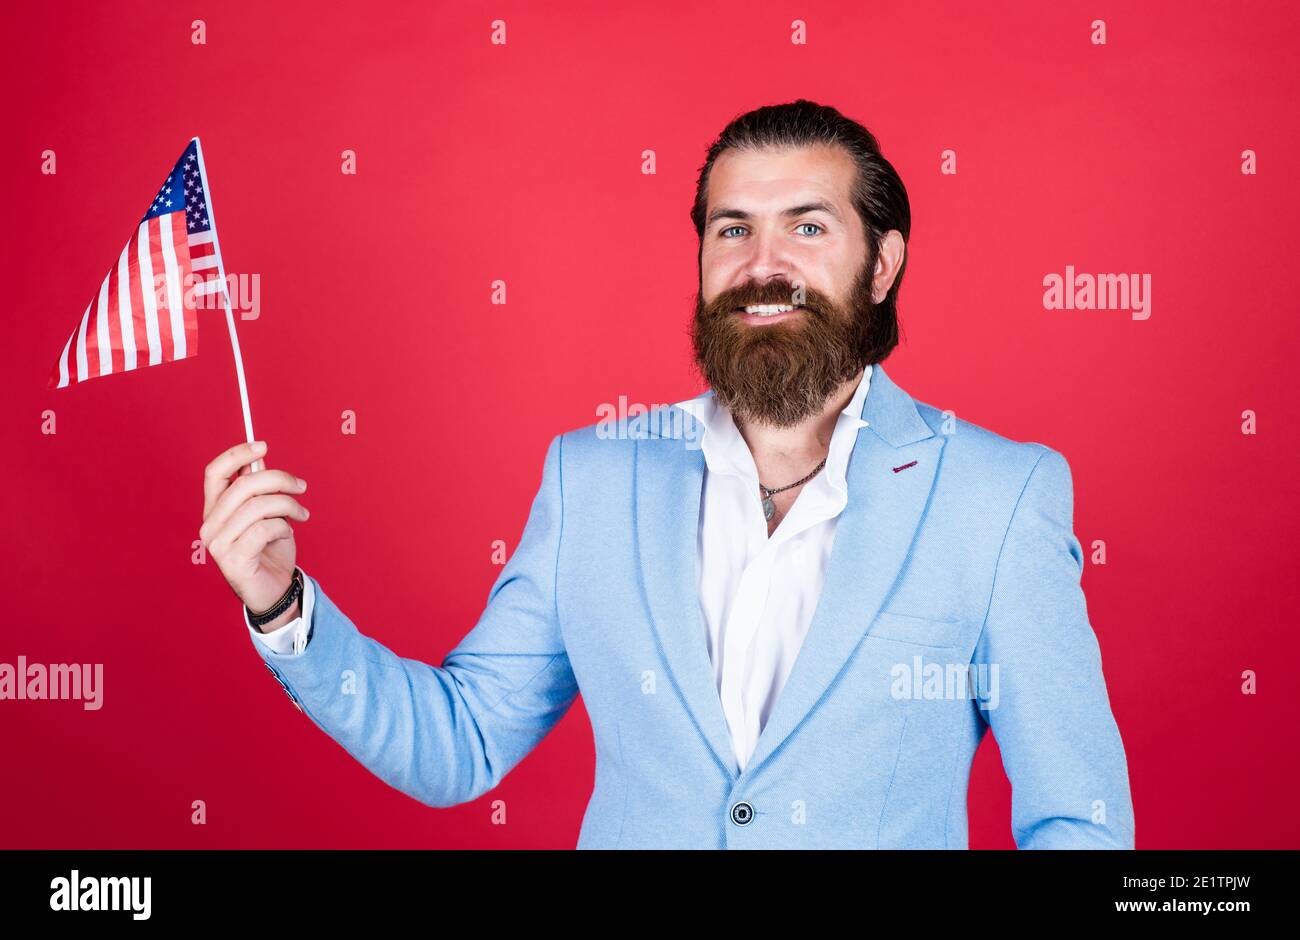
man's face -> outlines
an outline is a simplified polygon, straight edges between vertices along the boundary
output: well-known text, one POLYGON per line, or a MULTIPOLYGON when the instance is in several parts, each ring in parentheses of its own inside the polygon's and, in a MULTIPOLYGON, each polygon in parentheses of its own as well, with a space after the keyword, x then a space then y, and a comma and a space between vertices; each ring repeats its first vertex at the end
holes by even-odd
POLYGON ((841 147, 818 147, 752 152, 726 151, 715 161, 709 178, 705 228, 701 247, 700 280, 692 332, 696 362, 715 395, 737 419, 787 427, 821 411, 829 395, 866 365, 867 329, 873 309, 866 231, 850 197, 857 167, 841 147), (745 307, 758 304, 795 306, 794 310, 769 316, 744 312, 745 307))

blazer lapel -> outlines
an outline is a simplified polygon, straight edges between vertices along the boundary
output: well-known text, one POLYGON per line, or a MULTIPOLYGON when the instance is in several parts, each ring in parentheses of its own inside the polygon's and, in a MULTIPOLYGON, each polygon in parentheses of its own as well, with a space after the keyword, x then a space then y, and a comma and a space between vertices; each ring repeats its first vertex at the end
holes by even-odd
MULTIPOLYGON (((675 433, 670 437, 637 437, 634 477, 637 565, 660 648, 694 722, 724 768, 734 778, 739 772, 707 649, 707 632, 700 609, 696 569, 699 519, 705 461, 701 448, 687 447, 684 439, 675 433)), ((682 419, 674 423, 697 422, 694 416, 681 409, 665 408, 662 416, 682 419)))
POLYGON ((881 608, 904 563, 932 489, 945 437, 935 434, 918 413, 914 401, 875 364, 862 415, 869 424, 859 430, 847 470, 848 502, 840 517, 822 591, 812 621, 797 658, 745 769, 748 775, 774 753, 829 689, 881 608), (894 468, 916 461, 915 465, 896 472, 894 468))

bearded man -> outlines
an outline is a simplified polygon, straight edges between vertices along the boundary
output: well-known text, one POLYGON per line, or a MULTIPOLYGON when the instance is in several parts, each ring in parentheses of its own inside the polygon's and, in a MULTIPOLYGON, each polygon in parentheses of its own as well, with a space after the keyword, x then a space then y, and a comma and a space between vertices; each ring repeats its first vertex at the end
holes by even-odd
POLYGON ((1073 486, 1066 458, 1043 444, 1015 442, 914 399, 881 366, 898 342, 897 299, 906 263, 911 215, 906 190, 869 130, 832 108, 801 100, 746 112, 726 127, 707 152, 690 214, 699 238, 699 285, 692 326, 695 362, 709 390, 674 405, 668 432, 609 437, 591 425, 554 436, 521 541, 493 585, 480 620, 439 666, 401 657, 361 631, 296 563, 292 520, 304 520, 303 483, 282 469, 243 473, 266 449, 241 443, 206 467, 203 540, 241 602, 254 647, 296 706, 383 781, 432 807, 456 806, 488 792, 542 740, 581 692, 595 734, 596 780, 576 844, 581 848, 965 848, 971 759, 991 729, 1013 789, 1012 833, 1019 848, 1132 848, 1134 823, 1124 747, 1113 716, 1081 585, 1082 549, 1072 530, 1073 486))

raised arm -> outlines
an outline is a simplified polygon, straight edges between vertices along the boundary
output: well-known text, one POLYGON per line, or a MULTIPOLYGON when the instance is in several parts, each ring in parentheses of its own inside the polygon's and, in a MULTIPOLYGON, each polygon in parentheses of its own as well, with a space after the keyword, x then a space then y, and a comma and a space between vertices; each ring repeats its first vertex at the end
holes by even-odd
MULTIPOLYGON (((300 653, 278 653, 258 639, 255 649, 311 720, 379 778, 428 806, 445 807, 470 801, 490 790, 535 747, 565 713, 579 693, 558 625, 554 589, 563 518, 561 435, 548 445, 542 476, 520 543, 492 586, 478 622, 439 666, 402 657, 358 630, 313 577, 309 640, 300 653)), ((426 595, 413 600, 436 612, 438 597, 426 595)))

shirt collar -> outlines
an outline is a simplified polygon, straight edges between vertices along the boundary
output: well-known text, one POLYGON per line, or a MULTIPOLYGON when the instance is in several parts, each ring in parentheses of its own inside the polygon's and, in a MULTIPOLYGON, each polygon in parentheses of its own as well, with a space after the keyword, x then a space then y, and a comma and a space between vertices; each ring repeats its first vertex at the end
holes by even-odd
MULTIPOLYGON (((694 416, 704 428, 700 443, 710 472, 731 474, 749 478, 757 484, 757 472, 752 456, 728 409, 719 403, 711 390, 674 404, 694 416)), ((813 480, 824 479, 842 496, 848 495, 845 481, 848 459, 857 431, 869 423, 862 418, 873 367, 868 364, 864 368, 852 398, 842 410, 833 429, 825 469, 813 480)))

